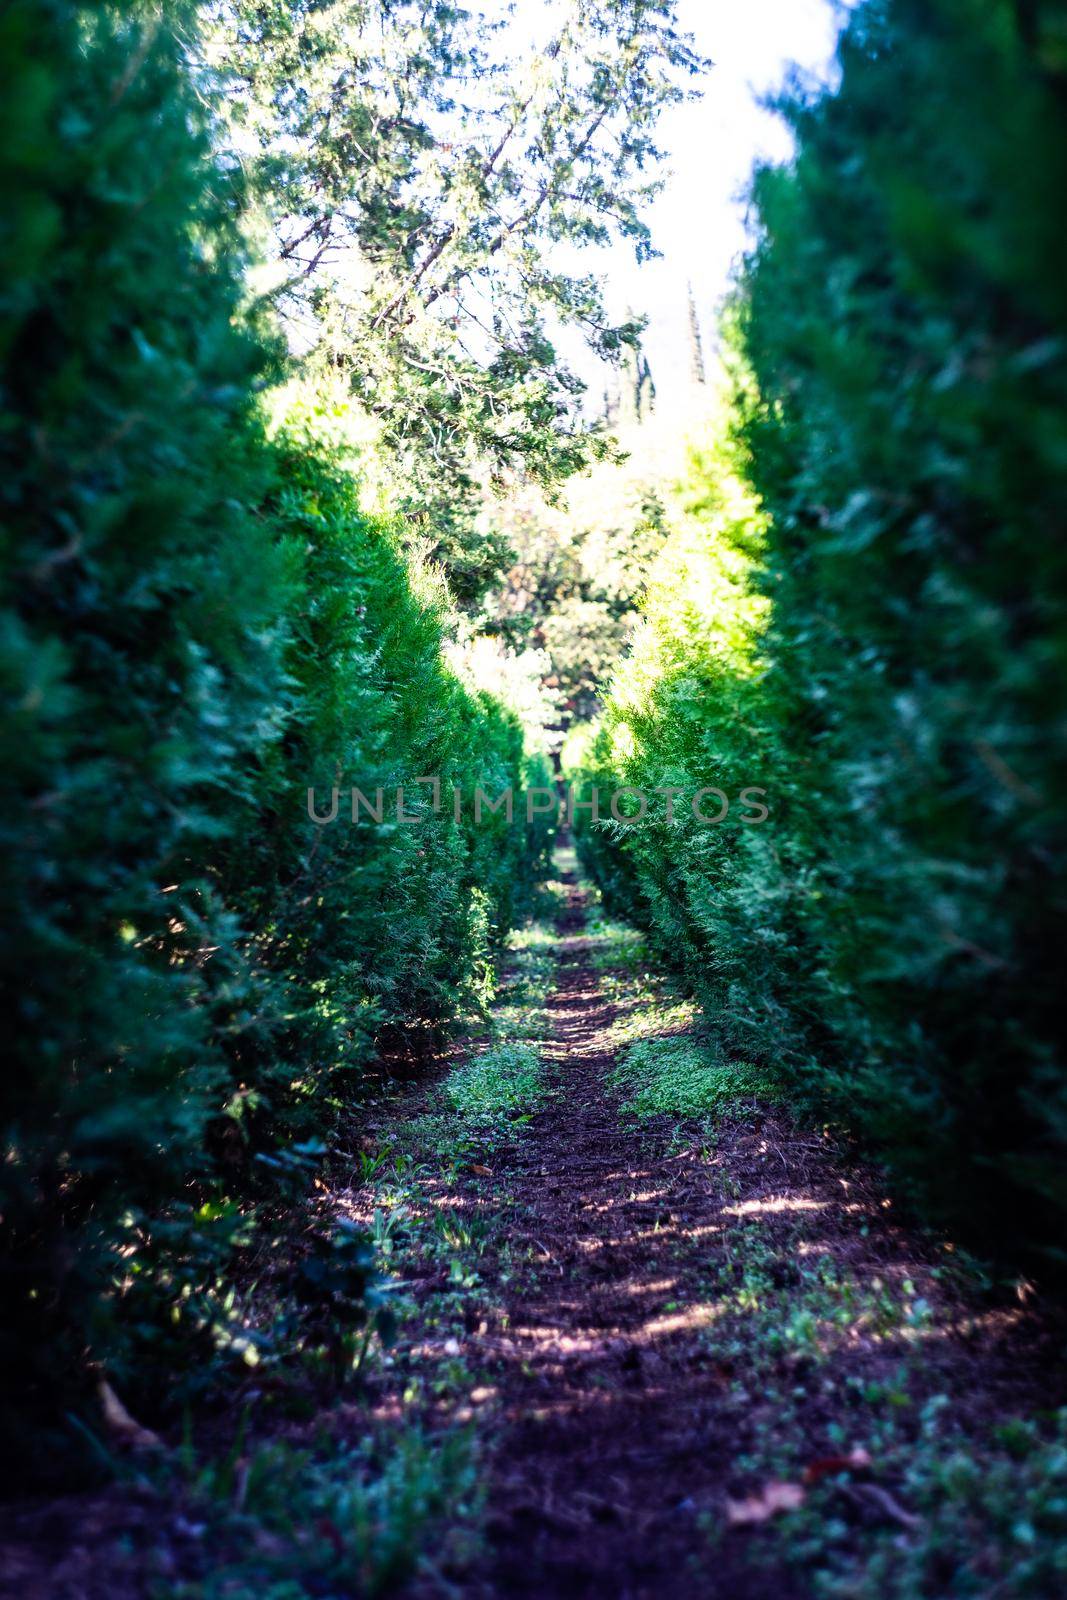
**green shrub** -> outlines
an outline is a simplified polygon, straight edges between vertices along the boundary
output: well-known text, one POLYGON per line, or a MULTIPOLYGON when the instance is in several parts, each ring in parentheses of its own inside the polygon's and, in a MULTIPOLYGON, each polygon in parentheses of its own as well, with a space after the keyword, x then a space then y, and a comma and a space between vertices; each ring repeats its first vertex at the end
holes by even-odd
POLYGON ((494 953, 545 859, 547 830, 469 816, 472 787, 522 786, 529 765, 518 720, 495 699, 463 686, 442 659, 441 599, 402 554, 394 528, 361 512, 356 474, 332 400, 288 399, 272 422, 259 390, 283 373, 273 334, 246 303, 239 192, 211 154, 204 86, 189 83, 194 6, 16 1, 0 17, 0 121, 7 206, 0 236, 0 440, 4 532, 0 555, 0 770, 6 922, 0 979, 13 1045, 1 1093, 0 1276, 6 1311, 1 1358, 18 1403, 67 1404, 101 1363, 119 1386, 176 1398, 205 1377, 187 1346, 239 1355, 248 1343, 232 1337, 229 1259, 252 1242, 259 1202, 306 1185, 341 1103, 378 1050, 423 1037, 480 996, 494 953), (441 811, 412 824, 318 826, 307 815, 307 788, 406 783, 439 774, 446 788, 441 811), (461 783, 467 805, 456 822, 446 785, 461 783))
POLYGON ((1 113, 7 205, 0 263, 0 446, 3 456, 0 779, 4 789, 2 994, 14 1041, 2 1093, 4 1274, 6 1375, 19 1378, 28 1355, 45 1386, 99 1351, 122 1267, 113 1253, 119 1220, 191 1195, 189 1182, 208 1173, 207 1131, 229 1096, 229 1044, 263 1016, 264 999, 211 862, 252 796, 258 763, 292 710, 281 657, 291 579, 286 553, 250 511, 264 491, 266 460, 252 396, 267 350, 240 309, 243 262, 225 184, 211 181, 200 109, 181 85, 175 11, 154 29, 150 7, 9 5, 0 20, 1 113))
MULTIPOLYGON (((669 544, 650 590, 644 637, 617 679, 590 767, 651 788, 660 783, 766 784, 771 817, 762 827, 586 829, 586 852, 618 907, 652 929, 721 1024, 727 1047, 774 1069, 799 1094, 872 1136, 935 1205, 1013 1245, 1061 1237, 1067 1198, 1067 1106, 1058 982, 1067 810, 1065 548, 1059 533, 1067 506, 1067 294, 1057 239, 1067 160, 1061 8, 996 0, 879 0, 857 8, 842 35, 840 87, 787 103, 798 146, 794 163, 756 175, 757 243, 746 265, 734 314, 740 350, 736 442, 762 516, 706 508, 698 564, 669 544)), ((721 469, 693 474, 716 492, 721 469)))

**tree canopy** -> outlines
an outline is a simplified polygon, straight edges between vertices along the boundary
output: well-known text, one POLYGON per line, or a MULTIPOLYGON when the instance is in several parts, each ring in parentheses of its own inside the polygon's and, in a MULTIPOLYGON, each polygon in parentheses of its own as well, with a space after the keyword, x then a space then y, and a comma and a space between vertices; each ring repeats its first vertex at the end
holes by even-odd
POLYGON ((262 208, 278 279, 270 294, 299 345, 342 367, 396 462, 402 510, 425 529, 459 596, 471 597, 501 563, 501 546, 471 533, 483 481, 500 486, 518 473, 551 490, 610 446, 579 409, 582 386, 557 351, 557 329, 574 326, 597 352, 616 361, 638 333, 637 321, 611 322, 597 275, 579 270, 580 251, 618 237, 630 243, 639 261, 654 253, 643 209, 657 186, 656 122, 662 110, 682 97, 702 63, 676 21, 676 0, 561 0, 532 19, 513 13, 498 20, 436 0, 336 0, 330 4, 273 4, 237 0, 220 7, 209 58, 225 93, 224 138, 262 208))

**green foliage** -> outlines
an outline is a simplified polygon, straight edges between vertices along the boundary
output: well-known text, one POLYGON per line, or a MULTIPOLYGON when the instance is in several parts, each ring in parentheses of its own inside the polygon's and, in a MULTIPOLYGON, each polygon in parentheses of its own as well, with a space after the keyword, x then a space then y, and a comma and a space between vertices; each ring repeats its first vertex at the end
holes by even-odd
MULTIPOLYGON (((688 480, 668 509, 669 534, 649 574, 640 623, 631 651, 617 669, 601 722, 573 731, 563 749, 564 768, 579 797, 588 801, 596 784, 603 820, 595 825, 588 811, 575 809, 575 829, 582 860, 600 885, 608 911, 651 929, 655 942, 702 992, 712 963, 720 970, 724 952, 712 922, 724 888, 746 860, 759 855, 766 825, 746 824, 736 798, 746 787, 768 787, 761 738, 767 725, 760 638, 767 607, 753 585, 753 566, 764 542, 764 523, 720 446, 691 454, 688 480), (632 826, 608 820, 608 797, 620 783, 642 788, 649 798, 647 819, 632 826), (720 826, 703 823, 692 813, 692 797, 712 783, 732 797, 730 815, 720 826), (670 809, 657 790, 677 790, 670 809)), ((737 959, 759 964, 759 951, 747 947, 737 959)))
POLYGON ((608 440, 579 415, 580 383, 556 348, 557 328, 570 325, 601 356, 615 361, 640 330, 632 319, 615 325, 606 313, 598 277, 562 268, 558 253, 625 240, 641 261, 653 254, 644 209, 655 192, 656 127, 661 111, 686 96, 682 83, 702 65, 677 23, 675 0, 601 0, 548 9, 536 22, 423 0, 336 0, 332 3, 239 1, 217 8, 213 61, 229 107, 219 138, 241 152, 277 258, 273 298, 325 361, 343 368, 388 451, 401 505, 447 570, 455 593, 466 602, 477 596, 502 563, 503 544, 474 534, 473 519, 487 481, 503 487, 517 473, 547 488, 607 452, 608 440))
POLYGON ((528 487, 514 490, 493 509, 492 528, 505 539, 512 558, 499 586, 486 596, 487 625, 515 648, 531 647, 538 653, 556 721, 566 726, 594 715, 598 688, 608 680, 635 624, 637 602, 650 564, 666 537, 664 481, 668 478, 663 431, 651 425, 621 436, 631 454, 622 462, 603 462, 568 486, 565 504, 554 504, 528 487))
POLYGON ((210 866, 291 703, 282 658, 289 561, 251 513, 264 485, 263 451, 250 396, 265 356, 251 326, 239 319, 241 259, 223 187, 210 180, 197 105, 178 88, 177 11, 157 28, 144 8, 16 4, 0 20, 6 186, 11 196, 0 265, 0 336, 3 478, 2 622, 3 892, 8 911, 1 984, 15 1046, 3 1087, 5 1292, 10 1331, 50 1368, 58 1355, 47 1336, 63 1328, 60 1367, 77 1367, 111 1275, 122 1276, 114 1251, 117 1220, 207 1174, 206 1132, 229 1098, 229 1047, 262 1011, 240 929, 210 866))
POLYGON ((433 1438, 410 1426, 389 1439, 387 1449, 367 1439, 350 1443, 326 1436, 307 1448, 280 1441, 254 1448, 238 1463, 239 1439, 231 1456, 201 1465, 190 1443, 184 1455, 186 1518, 205 1527, 204 1549, 209 1561, 201 1577, 180 1584, 175 1600, 242 1600, 251 1595, 281 1600, 340 1593, 373 1596, 392 1593, 418 1570, 432 1571, 463 1555, 473 1541, 473 1524, 480 1502, 472 1444, 464 1432, 433 1438))
POLYGON ((722 1028, 725 1049, 773 1069, 801 1096, 875 1138, 932 1203, 1014 1245, 1056 1241, 1067 1205, 1067 1110, 1058 973, 1064 906, 1067 662, 1063 525, 1067 476, 1067 301, 1056 236, 1067 161, 1060 8, 973 0, 879 0, 856 9, 843 35, 839 89, 787 102, 799 149, 794 164, 757 174, 758 241, 746 266, 734 314, 739 348, 737 445, 760 512, 723 502, 720 466, 693 474, 705 499, 691 550, 671 542, 651 585, 643 634, 620 674, 583 770, 644 785, 765 785, 771 816, 766 824, 583 829, 583 847, 612 907, 651 928, 722 1028))
POLYGON ((958 1598, 999 1592, 1034 1600, 1060 1593, 1067 1573, 1067 1417, 1061 1410, 1051 1418, 1051 1426, 1019 1418, 1002 1423, 982 1440, 954 1436, 949 1399, 939 1395, 925 1406, 921 1435, 904 1457, 903 1497, 917 1519, 915 1530, 902 1538, 897 1530, 883 1529, 862 1553, 848 1547, 832 1548, 831 1491, 820 1492, 812 1509, 810 1542, 794 1534, 794 1548, 799 1559, 819 1561, 816 1593, 830 1600, 919 1600, 933 1592, 958 1598))
POLYGON ((727 1063, 717 1058, 715 1051, 688 1036, 667 1036, 638 1040, 626 1050, 609 1077, 612 1084, 626 1093, 623 1110, 640 1118, 661 1116, 701 1118, 746 1099, 774 1097, 774 1084, 767 1076, 755 1073, 746 1063, 727 1063))
MULTIPOLYGON (((536 779, 516 718, 487 693, 466 688, 442 660, 442 595, 427 571, 412 571, 388 526, 368 520, 359 510, 358 480, 343 464, 346 411, 325 399, 311 405, 299 398, 276 439, 278 470, 269 507, 282 538, 301 553, 303 584, 287 660, 302 712, 272 770, 271 806, 247 863, 254 926, 265 931, 265 960, 276 950, 303 975, 298 1016, 325 1035, 315 1054, 340 1068, 359 1063, 381 1026, 416 1020, 429 1027, 477 1000, 477 982, 522 906, 527 883, 537 876, 549 840, 545 819, 532 827, 485 809, 475 824, 473 797, 478 786, 491 796, 536 779), (332 790, 339 790, 337 822, 318 827, 307 820, 307 787, 315 787, 318 814, 327 815, 332 790), (353 787, 382 808, 382 821, 351 821, 353 787), (404 812, 417 823, 397 821, 397 787, 404 787, 404 812), (418 778, 439 778, 441 799, 435 810, 432 787, 418 778), (461 791, 459 824, 453 810, 453 789, 461 791)), ((275 1055, 280 1070, 292 1074, 292 1048, 275 1055)))
POLYGON ((788 781, 809 815, 790 830, 811 914, 789 905, 813 972, 803 997, 821 1023, 804 1031, 838 1092, 944 1202, 976 1206, 982 1219, 1048 1238, 1063 1220, 1067 1106, 1055 950, 1064 907, 1066 779, 1061 713, 1067 689, 1066 565, 1055 529, 1064 518, 1067 451, 1067 297, 1056 259, 1054 216, 1067 171, 1067 131, 1052 6, 1035 7, 1033 35, 1015 5, 948 0, 921 7, 907 1, 861 10, 842 44, 842 93, 794 114, 802 149, 793 175, 767 173, 756 183, 764 233, 748 272, 741 327, 756 383, 743 421, 753 480, 776 527, 765 585, 775 604, 770 639, 782 701, 788 781))
POLYGON ((538 1051, 533 1045, 517 1042, 494 1045, 451 1073, 444 1088, 445 1097, 454 1111, 472 1123, 491 1122, 532 1111, 543 1096, 542 1072, 538 1051))
POLYGON ((57 4, 5 6, 0 23, 0 107, 8 204, 0 242, 0 453, 3 461, 0 632, 4 935, 0 982, 14 1042, 0 1098, 3 1145, 0 1264, 6 1309, 2 1364, 20 1402, 68 1405, 100 1363, 121 1386, 180 1397, 175 1368, 201 1382, 194 1353, 243 1361, 252 1346, 236 1311, 230 1266, 252 1247, 264 1202, 306 1188, 340 1107, 377 1051, 417 1052, 456 1011, 479 1002, 495 952, 546 857, 547 827, 470 816, 473 788, 521 787, 530 768, 517 718, 492 696, 465 686, 443 660, 440 590, 402 555, 394 525, 363 515, 345 418, 329 396, 283 395, 268 427, 258 390, 282 371, 273 337, 246 303, 237 195, 211 154, 204 105, 188 79, 194 12, 184 5, 57 4), (404 784, 420 821, 319 825, 308 819, 307 790, 404 784), (440 776, 445 798, 434 813, 420 776, 440 776), (463 788, 463 817, 454 820, 447 785, 463 788))

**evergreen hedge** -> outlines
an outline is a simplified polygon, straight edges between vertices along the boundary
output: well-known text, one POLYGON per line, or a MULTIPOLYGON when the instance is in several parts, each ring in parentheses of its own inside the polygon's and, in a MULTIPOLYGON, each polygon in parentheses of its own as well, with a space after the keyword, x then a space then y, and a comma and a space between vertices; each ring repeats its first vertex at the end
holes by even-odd
MULTIPOLYGON (((485 987, 489 963, 546 851, 544 832, 438 813, 420 823, 319 827, 307 817, 308 786, 397 784, 429 773, 494 790, 527 776, 521 728, 499 702, 462 686, 441 659, 441 605, 428 576, 412 572, 392 527, 360 512, 357 483, 328 404, 305 401, 271 423, 260 393, 284 374, 276 338, 246 298, 239 184, 211 155, 208 100, 193 79, 195 6, 16 0, 0 14, 0 121, 5 209, 0 229, 0 622, 3 935, 0 983, 12 1040, 1 1092, 0 1285, 5 1311, 1 1364, 17 1401, 67 1402, 94 1372, 179 1399, 174 1340, 235 1352, 226 1265, 279 1185, 305 1181, 338 1112, 377 1051, 441 1023, 485 987)), ((186 1348, 181 1371, 200 1381, 186 1348)))
MULTIPOLYGON (((586 773, 620 771, 632 783, 766 783, 772 816, 763 827, 585 830, 587 852, 603 879, 687 971, 731 1049, 775 1067, 805 1099, 873 1138, 937 1209, 1010 1243, 1059 1250, 1067 1201, 1067 1098, 1061 996, 1067 802, 1067 545, 1067 286, 1059 247, 1067 169, 1067 43, 1062 5, 989 0, 875 0, 855 10, 841 38, 839 87, 788 99, 798 150, 791 164, 758 172, 753 190, 758 233, 736 296, 736 456, 755 496, 749 511, 705 513, 703 549, 668 548, 648 598, 645 642, 617 682, 586 773), (723 626, 722 583, 740 583, 733 632, 723 626)), ((725 480, 719 468, 694 473, 713 495, 725 480)))

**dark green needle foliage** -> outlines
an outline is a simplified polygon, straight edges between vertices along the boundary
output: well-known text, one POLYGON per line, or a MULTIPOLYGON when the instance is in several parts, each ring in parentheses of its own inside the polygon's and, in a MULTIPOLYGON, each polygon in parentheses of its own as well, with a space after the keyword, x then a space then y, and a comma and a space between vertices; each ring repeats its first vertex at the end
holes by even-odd
POLYGON ((755 482, 778 531, 769 569, 776 653, 791 691, 790 747, 812 770, 813 866, 826 901, 819 915, 841 1092, 857 1097, 865 1117, 941 1195, 1045 1240, 1062 1231, 1067 1098, 1058 977, 1065 905, 1067 563, 1061 533, 1067 508, 1067 285, 1058 263, 1067 170, 1063 7, 945 1, 924 7, 908 2, 861 12, 845 40, 841 96, 796 116, 802 151, 794 178, 767 172, 757 182, 764 238, 750 266, 743 328, 760 395, 744 422, 755 482))
POLYGON ((440 609, 428 580, 415 583, 390 525, 363 516, 351 463, 299 412, 269 433, 257 392, 282 371, 280 350, 247 301, 237 191, 212 154, 204 100, 189 81, 197 47, 192 6, 38 2, 6 5, 0 15, 0 126, 5 204, 0 230, 0 623, 3 937, 0 982, 10 1041, 0 1098, 3 1150, 0 1244, 4 1374, 19 1402, 71 1403, 101 1369, 126 1389, 178 1395, 207 1370, 175 1359, 175 1341, 238 1353, 226 1262, 252 1240, 258 1204, 307 1180, 341 1103, 374 1053, 396 1037, 423 1039, 484 988, 491 955, 540 865, 544 836, 494 820, 455 822, 449 800, 418 823, 320 827, 307 818, 307 787, 392 785, 430 773, 492 791, 524 781, 523 733, 500 703, 466 689, 442 663, 440 609))
POLYGON ((5 1299, 15 1334, 63 1327, 68 1367, 96 1342, 85 1321, 100 1314, 116 1220, 128 1209, 148 1209, 205 1171, 205 1131, 228 1097, 228 1044, 260 1015, 263 1002, 243 951, 240 925, 211 866, 242 808, 253 804, 256 765, 292 704, 283 671, 284 615, 291 584, 286 554, 252 512, 264 484, 265 455, 252 418, 251 390, 267 354, 239 313, 241 258, 224 187, 212 184, 194 100, 178 89, 179 40, 150 8, 56 4, 7 6, 0 21, 5 205, 0 272, 2 388, 3 605, 4 1005, 14 1041, 3 1083, 5 1299))
MULTIPOLYGON (((690 624, 649 613, 665 649, 660 675, 610 711, 637 736, 626 772, 638 780, 765 783, 772 815, 766 826, 727 833, 681 825, 646 848, 634 829, 621 845, 626 867, 605 867, 684 964, 741 1055, 775 1064, 806 1097, 872 1136, 943 1209, 1018 1244, 1056 1247, 1067 1206, 1067 1088, 1061 1023, 1067 797, 1067 278, 1062 269, 1062 214, 1067 185, 1067 16, 1062 5, 994 0, 882 0, 856 9, 842 37, 839 87, 816 95, 798 88, 784 105, 799 144, 794 163, 756 174, 757 236, 735 302, 744 379, 738 385, 737 446, 768 523, 751 582, 770 604, 748 667, 719 647, 708 604, 694 603, 690 624)), ((730 528, 708 534, 718 551, 729 550, 730 528)))

